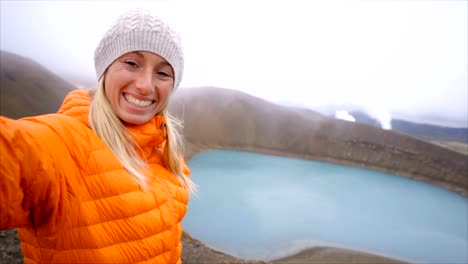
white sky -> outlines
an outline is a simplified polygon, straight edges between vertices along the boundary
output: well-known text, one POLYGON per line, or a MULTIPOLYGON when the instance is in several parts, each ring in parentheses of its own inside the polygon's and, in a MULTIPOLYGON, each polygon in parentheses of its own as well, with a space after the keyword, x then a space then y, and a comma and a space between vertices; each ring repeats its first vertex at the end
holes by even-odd
POLYGON ((169 21, 181 35, 186 57, 186 67, 181 87, 214 86, 239 90, 274 102, 311 108, 328 104, 360 105, 378 116, 394 116, 427 122, 468 127, 467 46, 467 1, 337 1, 263 0, 139 1, 7 1, 1 0, 0 49, 32 58, 70 81, 91 83, 95 81, 93 55, 100 38, 117 16, 132 7, 146 7, 169 21))

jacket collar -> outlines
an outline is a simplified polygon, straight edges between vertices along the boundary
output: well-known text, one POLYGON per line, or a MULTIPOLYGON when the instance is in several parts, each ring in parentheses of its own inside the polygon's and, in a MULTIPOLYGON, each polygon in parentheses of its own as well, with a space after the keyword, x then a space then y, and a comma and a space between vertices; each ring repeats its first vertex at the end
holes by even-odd
MULTIPOLYGON (((145 124, 139 125, 125 125, 138 145, 142 148, 158 146, 166 140, 167 136, 166 124, 164 116, 157 115, 145 124)), ((58 113, 67 115, 75 118, 89 127, 88 118, 91 100, 91 95, 89 91, 85 90, 72 90, 65 98, 58 112, 58 113)))

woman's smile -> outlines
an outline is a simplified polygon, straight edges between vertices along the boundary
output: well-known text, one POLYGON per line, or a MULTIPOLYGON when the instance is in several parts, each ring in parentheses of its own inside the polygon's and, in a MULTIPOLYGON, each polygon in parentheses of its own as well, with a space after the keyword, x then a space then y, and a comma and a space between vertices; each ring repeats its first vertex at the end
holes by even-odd
POLYGON ((149 105, 153 104, 157 102, 153 100, 146 100, 138 99, 131 95, 127 93, 123 93, 123 96, 127 102, 137 107, 143 108, 146 107, 151 106, 149 105))

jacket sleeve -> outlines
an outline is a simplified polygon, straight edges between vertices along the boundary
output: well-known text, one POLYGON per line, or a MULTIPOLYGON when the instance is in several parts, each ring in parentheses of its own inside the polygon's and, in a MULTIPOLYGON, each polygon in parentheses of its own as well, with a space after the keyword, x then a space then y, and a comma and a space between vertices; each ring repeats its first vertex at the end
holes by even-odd
POLYGON ((22 120, 16 120, 0 117, 0 230, 21 227, 38 227, 55 218, 61 211, 60 203, 63 197, 64 179, 60 179, 57 169, 61 166, 57 166, 59 155, 53 155, 54 152, 61 151, 64 147, 57 143, 57 135, 46 125, 32 121, 22 120))

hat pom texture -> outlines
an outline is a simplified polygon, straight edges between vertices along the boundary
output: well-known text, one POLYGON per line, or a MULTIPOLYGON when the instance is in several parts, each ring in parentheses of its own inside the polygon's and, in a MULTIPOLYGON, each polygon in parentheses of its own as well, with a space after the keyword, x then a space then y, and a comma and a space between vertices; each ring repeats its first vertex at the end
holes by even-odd
POLYGON ((136 51, 148 51, 157 54, 166 60, 172 67, 174 71, 174 90, 178 87, 183 76, 184 60, 179 37, 169 26, 169 25, 156 16, 152 15, 149 11, 141 9, 134 9, 120 16, 117 20, 104 35, 95 51, 95 66, 97 78, 100 79, 108 66, 121 56, 129 52, 136 51))

